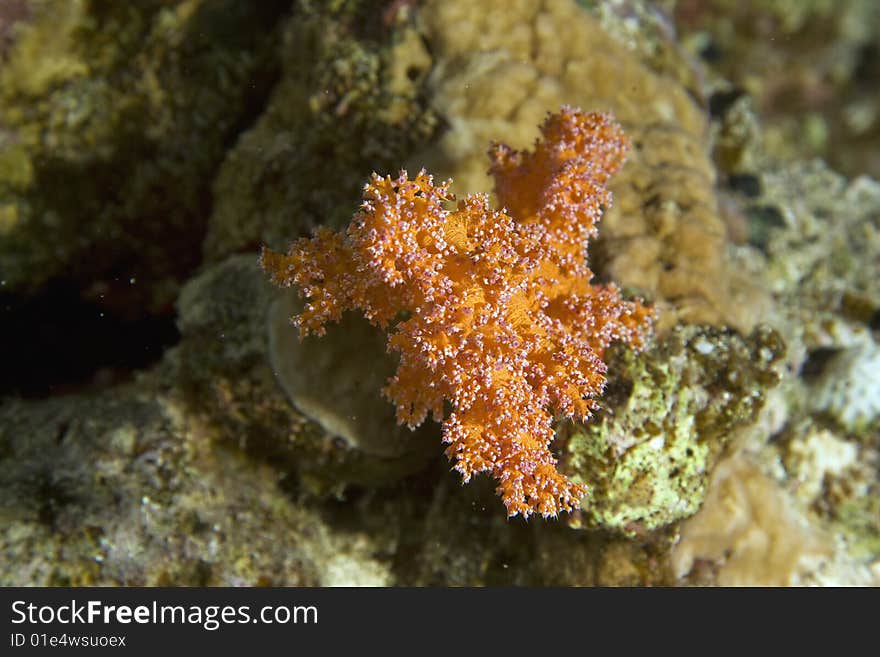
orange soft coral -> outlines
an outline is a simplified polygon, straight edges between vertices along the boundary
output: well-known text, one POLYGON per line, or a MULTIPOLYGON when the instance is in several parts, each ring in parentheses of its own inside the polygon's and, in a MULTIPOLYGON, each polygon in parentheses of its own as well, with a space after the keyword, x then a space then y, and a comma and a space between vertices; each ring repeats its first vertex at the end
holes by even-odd
POLYGON ((399 367, 383 392, 397 407, 397 420, 415 428, 429 413, 442 422, 446 452, 466 481, 479 472, 492 472, 509 515, 538 513, 549 517, 576 507, 587 490, 558 472, 549 445, 554 436, 553 413, 586 420, 605 384, 604 350, 613 340, 623 340, 638 348, 651 326, 652 312, 639 301, 624 301, 615 285, 594 285, 586 260, 586 246, 610 197, 605 184, 623 161, 629 143, 611 117, 565 107, 547 118, 533 152, 517 152, 498 144, 490 150, 491 168, 502 209, 492 210, 486 195, 471 195, 447 211, 449 181, 438 185, 423 170, 412 181, 404 171, 395 179, 374 174, 365 188, 363 205, 344 233, 321 228, 313 238, 295 241, 286 256, 264 249, 260 262, 277 285, 297 285, 307 301, 304 312, 294 320, 302 335, 324 333, 324 325, 351 309, 360 310, 372 323, 389 330, 389 349, 399 354, 399 367), (444 402, 449 402, 451 411, 444 419, 444 402))

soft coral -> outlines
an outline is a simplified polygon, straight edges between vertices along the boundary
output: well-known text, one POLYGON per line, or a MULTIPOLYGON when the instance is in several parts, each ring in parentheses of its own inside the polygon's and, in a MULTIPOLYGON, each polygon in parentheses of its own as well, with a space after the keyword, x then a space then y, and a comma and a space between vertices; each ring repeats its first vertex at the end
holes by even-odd
POLYGON ((547 118, 533 152, 517 152, 498 144, 489 151, 501 209, 490 209, 487 195, 470 195, 448 211, 449 182, 438 185, 423 171, 411 180, 404 170, 397 178, 373 176, 365 188, 363 206, 343 233, 321 228, 313 238, 295 241, 286 256, 264 249, 260 262, 277 285, 297 285, 307 302, 304 312, 294 319, 302 334, 323 333, 325 322, 338 320, 345 310, 356 309, 389 332, 389 348, 400 355, 398 369, 383 392, 396 405, 398 420, 415 427, 431 412, 442 423, 446 452, 466 481, 479 472, 492 472, 509 515, 538 513, 549 517, 576 507, 587 490, 558 472, 549 445, 554 436, 553 413, 586 420, 605 384, 604 350, 616 339, 640 348, 652 324, 653 312, 639 301, 624 301, 615 285, 594 285, 585 252, 604 207, 612 201, 606 183, 622 163, 629 143, 611 116, 565 108, 547 118), (444 401, 450 402, 451 412, 444 417, 444 401))

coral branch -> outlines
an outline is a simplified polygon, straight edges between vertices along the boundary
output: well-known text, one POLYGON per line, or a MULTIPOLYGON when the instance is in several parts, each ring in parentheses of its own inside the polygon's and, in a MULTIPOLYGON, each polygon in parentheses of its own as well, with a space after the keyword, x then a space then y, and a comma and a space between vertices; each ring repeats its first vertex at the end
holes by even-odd
POLYGON ((363 205, 343 234, 322 228, 312 238, 295 241, 286 256, 264 249, 260 262, 277 285, 296 285, 307 301, 304 312, 293 320, 302 334, 323 334, 325 323, 338 320, 345 310, 360 310, 371 322, 389 331, 389 349, 400 354, 399 368, 382 392, 397 406, 397 420, 414 428, 430 414, 442 423, 446 452, 465 481, 483 471, 493 475, 509 515, 540 513, 544 517, 575 509, 587 490, 558 472, 549 445, 554 436, 553 415, 558 414, 585 420, 595 408, 605 383, 604 350, 616 339, 640 348, 652 325, 653 311, 638 301, 623 301, 615 285, 592 285, 585 252, 604 208, 612 201, 605 184, 622 163, 629 143, 610 116, 565 108, 547 118, 533 152, 517 152, 498 144, 490 149, 491 168, 502 209, 490 209, 487 195, 470 195, 447 211, 449 181, 438 185, 423 170, 412 180, 403 170, 397 178, 374 175, 365 187, 363 205), (452 410, 444 420, 444 400, 452 410))

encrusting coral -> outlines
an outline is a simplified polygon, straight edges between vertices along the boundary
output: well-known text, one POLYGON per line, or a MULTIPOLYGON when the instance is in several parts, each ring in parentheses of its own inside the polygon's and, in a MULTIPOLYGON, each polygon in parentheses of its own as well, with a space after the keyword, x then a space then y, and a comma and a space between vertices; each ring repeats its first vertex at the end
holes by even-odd
POLYGON ((277 285, 296 285, 307 300, 304 311, 293 320, 302 335, 323 334, 326 322, 339 320, 345 310, 359 309, 371 323, 389 331, 388 348, 399 355, 399 366, 383 392, 397 407, 397 421, 416 427, 431 413, 436 420, 444 418, 444 401, 452 408, 443 421, 443 438, 465 482, 479 472, 489 472, 500 482, 497 489, 510 515, 539 513, 546 517, 576 508, 588 490, 559 473, 549 445, 554 436, 554 414, 585 420, 594 410, 605 383, 604 349, 618 339, 640 349, 652 325, 653 311, 639 300, 625 301, 614 284, 590 284, 593 274, 586 264, 586 248, 602 212, 612 201, 605 184, 621 165, 630 143, 610 116, 566 107, 546 119, 533 152, 519 152, 494 144, 489 153, 496 194, 503 209, 491 210, 487 194, 468 195, 454 210, 445 210, 451 180, 438 185, 423 170, 412 180, 403 170, 397 178, 374 175, 365 187, 363 206, 343 233, 320 227, 312 238, 295 240, 286 256, 264 248, 260 263, 277 285))

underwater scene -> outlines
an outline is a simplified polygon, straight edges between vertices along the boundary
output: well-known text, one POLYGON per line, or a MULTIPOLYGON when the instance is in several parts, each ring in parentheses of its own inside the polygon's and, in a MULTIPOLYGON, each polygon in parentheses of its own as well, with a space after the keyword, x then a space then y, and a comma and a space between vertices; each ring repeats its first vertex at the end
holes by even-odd
POLYGON ((880 567, 880 2, 857 0, 0 0, 0 586, 879 586, 880 567))

